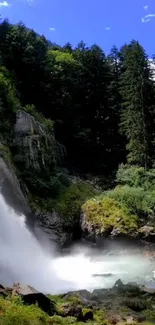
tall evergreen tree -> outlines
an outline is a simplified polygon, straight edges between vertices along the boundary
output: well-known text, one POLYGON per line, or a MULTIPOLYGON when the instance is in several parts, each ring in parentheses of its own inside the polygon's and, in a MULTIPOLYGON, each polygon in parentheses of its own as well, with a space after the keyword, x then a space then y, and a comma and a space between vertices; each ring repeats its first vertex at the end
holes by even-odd
POLYGON ((137 164, 143 166, 147 168, 151 165, 153 150, 152 117, 153 112, 152 108, 154 103, 154 87, 149 67, 148 66, 148 59, 142 46, 136 41, 132 41, 129 46, 125 46, 123 50, 123 60, 121 82, 122 107, 121 118, 121 128, 127 139, 128 161, 131 163, 137 164))

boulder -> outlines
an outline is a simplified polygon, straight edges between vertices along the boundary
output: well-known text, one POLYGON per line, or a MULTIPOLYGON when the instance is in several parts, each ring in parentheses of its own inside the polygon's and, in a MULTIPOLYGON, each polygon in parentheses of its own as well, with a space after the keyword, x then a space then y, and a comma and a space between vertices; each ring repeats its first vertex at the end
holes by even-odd
POLYGON ((35 304, 37 303, 40 308, 45 312, 52 316, 56 313, 56 310, 55 303, 51 301, 48 297, 41 293, 34 293, 30 294, 22 295, 22 299, 24 303, 30 305, 35 304))
POLYGON ((84 313, 81 306, 82 305, 74 304, 64 304, 63 306, 62 304, 63 313, 63 317, 68 317, 68 316, 72 317, 76 317, 77 321, 80 322, 87 322, 89 320, 93 320, 93 311, 91 310, 86 310, 84 313))
POLYGON ((12 295, 19 295, 21 296, 24 303, 28 305, 32 305, 37 303, 40 308, 51 316, 55 314, 56 312, 56 310, 55 303, 48 298, 47 296, 42 293, 38 292, 37 290, 30 286, 26 285, 22 285, 18 283, 16 284, 14 284, 13 288, 12 295))
POLYGON ((8 296, 8 292, 6 288, 4 288, 0 283, 0 296, 7 297, 8 296))
POLYGON ((28 285, 23 285, 19 283, 14 283, 13 287, 12 296, 17 295, 22 295, 22 296, 30 294, 39 293, 37 290, 32 287, 28 285))

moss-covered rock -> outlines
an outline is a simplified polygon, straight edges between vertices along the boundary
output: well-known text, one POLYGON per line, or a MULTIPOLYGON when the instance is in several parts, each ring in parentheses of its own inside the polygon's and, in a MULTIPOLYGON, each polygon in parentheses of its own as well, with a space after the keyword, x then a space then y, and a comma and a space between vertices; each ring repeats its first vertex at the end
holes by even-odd
POLYGON ((138 219, 136 215, 130 213, 125 206, 120 206, 118 202, 111 198, 107 197, 99 197, 97 198, 88 200, 87 202, 83 204, 82 208, 81 225, 83 232, 87 232, 91 236, 95 236, 107 234, 125 234, 133 236, 135 235, 138 227, 138 219))

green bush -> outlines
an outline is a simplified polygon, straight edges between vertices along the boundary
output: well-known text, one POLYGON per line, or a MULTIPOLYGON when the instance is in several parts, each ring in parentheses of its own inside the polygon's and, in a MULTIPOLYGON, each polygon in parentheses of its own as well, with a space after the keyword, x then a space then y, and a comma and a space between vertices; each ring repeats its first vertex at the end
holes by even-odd
POLYGON ((130 166, 121 164, 119 168, 116 175, 116 182, 122 185, 127 185, 137 187, 142 187, 146 190, 150 190, 155 189, 155 169, 145 170, 144 167, 134 166, 130 166))
POLYGON ((135 166, 121 165, 117 173, 116 179, 118 183, 123 186, 118 186, 113 190, 107 192, 108 197, 114 198, 118 203, 125 205, 129 209, 131 213, 137 214, 141 219, 141 217, 150 218, 154 218, 155 212, 155 169, 146 170, 142 167, 135 166))
POLYGON ((121 206, 126 206, 131 213, 134 214, 138 215, 140 217, 150 216, 152 215, 153 217, 155 210, 155 193, 153 193, 149 191, 145 191, 143 188, 139 187, 131 187, 127 185, 123 186, 118 186, 113 190, 106 192, 106 195, 111 198, 118 202, 121 206))
POLYGON ((120 207, 120 204, 112 198, 104 196, 105 197, 100 197, 95 199, 91 199, 86 202, 82 207, 82 210, 85 216, 87 222, 95 227, 96 231, 101 234, 106 231, 111 231, 114 227, 119 228, 120 232, 125 234, 126 233, 131 233, 135 230, 136 230, 138 226, 137 223, 138 219, 136 215, 131 214, 127 207, 122 204, 120 207))
POLYGON ((20 105, 19 101, 17 97, 16 90, 13 84, 10 76, 8 71, 4 67, 0 67, 0 134, 0 140, 6 143, 10 143, 12 140, 12 130, 13 130, 12 126, 14 122, 16 109, 17 110, 18 109, 20 105))
POLYGON ((24 306, 21 301, 16 298, 9 299, 5 299, 1 297, 0 298, 0 325, 44 325, 49 324, 49 320, 48 322, 49 317, 40 309, 36 306, 32 305, 33 306, 24 306))

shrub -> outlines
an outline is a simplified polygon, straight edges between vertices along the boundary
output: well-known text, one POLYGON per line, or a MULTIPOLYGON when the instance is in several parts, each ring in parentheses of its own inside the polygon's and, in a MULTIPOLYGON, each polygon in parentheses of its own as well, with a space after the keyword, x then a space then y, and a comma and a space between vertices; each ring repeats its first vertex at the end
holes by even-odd
POLYGON ((16 298, 9 299, 5 299, 1 297, 0 298, 0 325, 45 325, 49 323, 48 320, 49 317, 40 309, 36 306, 24 306, 21 301, 16 298))
POLYGON ((99 233, 103 233, 105 231, 111 231, 114 227, 119 228, 121 233, 129 233, 137 229, 137 223, 138 219, 136 215, 132 215, 128 209, 125 205, 120 206, 119 203, 112 198, 104 196, 105 197, 100 197, 95 199, 89 200, 83 205, 82 209, 86 217, 86 221, 90 223, 96 228, 99 233))
POLYGON ((135 166, 131 166, 121 164, 116 175, 116 182, 122 185, 127 185, 137 187, 142 187, 146 190, 150 190, 155 188, 155 169, 151 169, 146 171, 143 167, 135 166))
POLYGON ((118 186, 113 190, 106 192, 106 195, 111 198, 118 202, 121 206, 126 206, 130 212, 137 215, 141 217, 153 215, 155 211, 155 197, 153 193, 148 191, 146 191, 142 188, 138 187, 131 187, 127 185, 123 186, 118 186))

